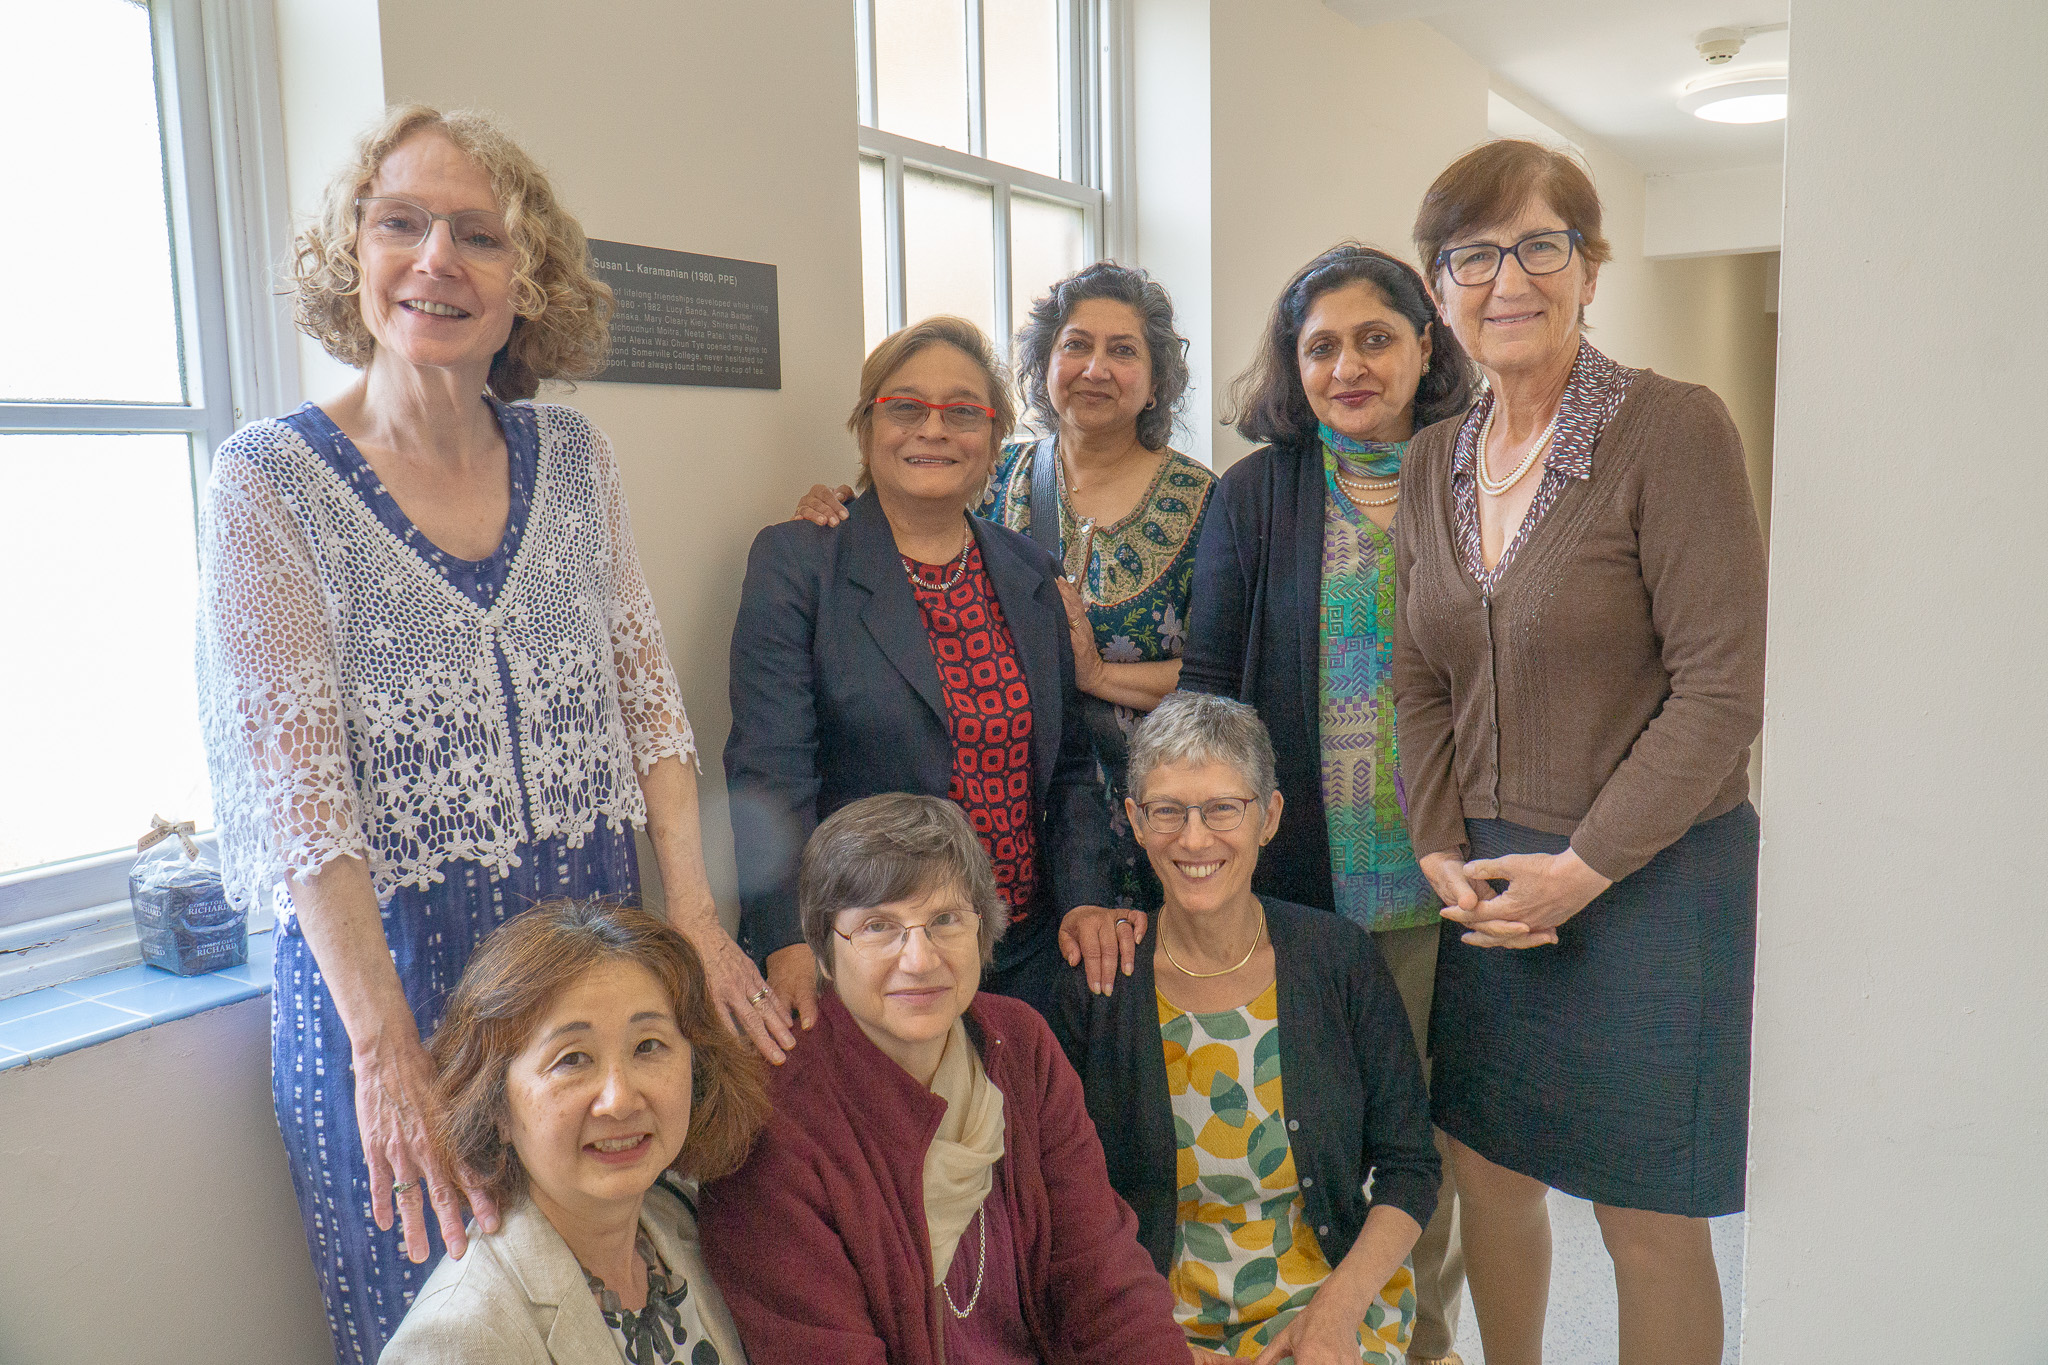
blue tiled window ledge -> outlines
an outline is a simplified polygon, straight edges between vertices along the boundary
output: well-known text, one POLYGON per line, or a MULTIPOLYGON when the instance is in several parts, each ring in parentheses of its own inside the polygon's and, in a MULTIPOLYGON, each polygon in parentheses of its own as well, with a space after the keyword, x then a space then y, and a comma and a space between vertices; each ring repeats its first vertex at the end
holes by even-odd
POLYGON ((0 1000, 0 1071, 35 1061, 41 1061, 157 1025, 265 994, 271 983, 272 933, 251 933, 248 963, 201 976, 182 977, 145 965, 135 965, 0 1000))

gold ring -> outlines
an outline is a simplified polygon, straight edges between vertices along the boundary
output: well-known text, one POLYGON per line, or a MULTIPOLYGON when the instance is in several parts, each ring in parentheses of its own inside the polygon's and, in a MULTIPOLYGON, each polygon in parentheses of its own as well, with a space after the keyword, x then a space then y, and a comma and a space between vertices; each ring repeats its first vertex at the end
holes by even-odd
POLYGON ((748 998, 750 1005, 758 1006, 767 998, 770 993, 768 988, 765 987, 748 998))
POLYGON ((404 1193, 415 1188, 416 1181, 402 1181, 395 1183, 392 1187, 392 1192, 395 1197, 404 1193))

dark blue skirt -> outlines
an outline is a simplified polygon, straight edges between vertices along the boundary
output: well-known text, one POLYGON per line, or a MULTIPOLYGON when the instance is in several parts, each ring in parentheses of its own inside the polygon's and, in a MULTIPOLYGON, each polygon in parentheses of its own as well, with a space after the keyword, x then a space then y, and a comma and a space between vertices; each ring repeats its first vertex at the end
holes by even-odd
MULTIPOLYGON (((1443 1130, 1493 1162, 1571 1194, 1612 1206, 1705 1218, 1740 1211, 1744 1200, 1756 911, 1757 815, 1748 802, 1698 825, 1560 927, 1558 944, 1524 950, 1473 948, 1462 943, 1460 926, 1447 922, 1442 931, 1431 1025, 1433 1117, 1443 1130)), ((1570 840, 1502 821, 1467 821, 1473 858, 1565 851, 1570 840)))

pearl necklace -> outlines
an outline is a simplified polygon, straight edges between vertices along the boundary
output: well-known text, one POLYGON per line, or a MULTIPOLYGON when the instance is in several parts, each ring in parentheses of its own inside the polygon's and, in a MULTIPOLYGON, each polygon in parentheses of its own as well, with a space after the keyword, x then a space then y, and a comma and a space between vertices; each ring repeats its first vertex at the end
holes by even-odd
POLYGON ((905 571, 913 585, 929 591, 947 592, 959 584, 966 570, 968 551, 972 543, 972 528, 970 522, 964 536, 958 563, 950 578, 943 583, 933 583, 921 578, 909 557, 900 555, 905 571))
POLYGON ((1398 501, 1398 477, 1383 482, 1373 483, 1355 479, 1340 469, 1335 473, 1338 482, 1354 506, 1362 507, 1391 505, 1398 501), (1392 496, 1375 499, 1364 496, 1369 493, 1384 493, 1394 489, 1392 496))
POLYGON ((1246 955, 1235 965, 1218 971, 1196 972, 1185 967, 1174 958, 1162 932, 1159 945, 1171 965, 1185 976, 1197 979, 1209 979, 1232 973, 1248 965, 1259 946, 1266 928, 1264 911, 1262 906, 1260 924, 1253 942, 1246 955))
POLYGON ((1486 456, 1486 450, 1493 421, 1499 410, 1500 405, 1497 399, 1483 423, 1478 437, 1475 462, 1477 482, 1482 491, 1492 496, 1500 496, 1517 485, 1535 464, 1549 443, 1561 412, 1560 406, 1522 460, 1504 480, 1496 481, 1490 477, 1486 456))

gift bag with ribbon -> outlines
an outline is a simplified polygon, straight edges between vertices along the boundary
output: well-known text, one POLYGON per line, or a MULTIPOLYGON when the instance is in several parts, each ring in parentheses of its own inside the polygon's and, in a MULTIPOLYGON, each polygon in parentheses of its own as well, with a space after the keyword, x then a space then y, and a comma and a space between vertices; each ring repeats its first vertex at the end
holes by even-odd
POLYGON ((220 872, 203 856, 193 837, 193 821, 172 823, 153 815, 151 830, 137 842, 138 858, 130 875, 129 886, 143 960, 149 965, 186 977, 246 963, 248 950, 246 914, 228 905, 220 872))

